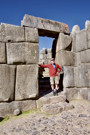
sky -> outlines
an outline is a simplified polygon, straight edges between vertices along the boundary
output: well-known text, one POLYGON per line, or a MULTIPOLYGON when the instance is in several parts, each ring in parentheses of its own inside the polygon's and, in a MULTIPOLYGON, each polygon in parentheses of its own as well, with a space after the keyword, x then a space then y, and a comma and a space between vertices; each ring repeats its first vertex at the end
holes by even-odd
MULTIPOLYGON (((74 25, 79 25, 80 29, 84 29, 85 27, 85 22, 86 20, 90 20, 90 0, 0 0, 0 23, 6 23, 21 26, 21 19, 22 21, 25 14, 26 14, 34 16, 57 21, 62 22, 68 24, 69 28, 69 32, 71 32, 74 25)), ((43 37, 39 37, 39 50, 41 50, 43 48, 47 48, 47 49, 52 47, 52 44, 53 38, 43 37)))

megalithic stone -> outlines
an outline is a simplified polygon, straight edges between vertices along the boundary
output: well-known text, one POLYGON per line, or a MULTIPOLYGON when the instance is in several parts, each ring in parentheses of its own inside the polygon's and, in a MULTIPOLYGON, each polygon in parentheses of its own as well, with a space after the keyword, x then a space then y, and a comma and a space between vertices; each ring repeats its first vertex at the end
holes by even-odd
POLYGON ((15 91, 14 93, 15 85, 15 66, 13 65, 0 64, 0 101, 10 101, 14 100, 14 95, 15 91))
POLYGON ((38 65, 36 64, 33 64, 29 65, 19 65, 17 66, 16 81, 16 85, 15 96, 15 100, 21 100, 35 98, 38 96, 38 65))
POLYGON ((14 42, 25 41, 24 34, 24 28, 19 26, 12 25, 4 23, 1 23, 0 28, 0 41, 5 42, 14 42))
POLYGON ((42 18, 32 16, 28 15, 25 15, 22 21, 21 20, 21 25, 27 27, 35 28, 39 29, 39 35, 41 36, 45 35, 53 37, 54 36, 60 32, 67 33, 69 33, 69 29, 68 25, 60 22, 55 21, 42 18))

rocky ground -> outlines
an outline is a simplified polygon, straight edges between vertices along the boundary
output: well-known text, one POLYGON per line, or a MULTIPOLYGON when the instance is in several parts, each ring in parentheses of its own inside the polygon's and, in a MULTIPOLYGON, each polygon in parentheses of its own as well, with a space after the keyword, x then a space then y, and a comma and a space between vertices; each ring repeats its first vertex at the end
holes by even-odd
POLYGON ((2 124, 0 124, 0 135, 90 135, 90 102, 83 100, 74 100, 68 104, 74 104, 74 108, 73 109, 61 111, 61 112, 56 114, 48 115, 39 111, 34 112, 33 114, 29 113, 26 115, 22 115, 18 117, 11 118, 7 121, 2 124))

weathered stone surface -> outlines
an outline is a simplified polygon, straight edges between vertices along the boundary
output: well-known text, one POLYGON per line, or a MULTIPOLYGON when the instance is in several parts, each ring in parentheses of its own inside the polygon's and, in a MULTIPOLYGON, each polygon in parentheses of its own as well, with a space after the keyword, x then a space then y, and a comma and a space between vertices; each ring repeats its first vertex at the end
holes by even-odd
POLYGON ((6 42, 10 41, 9 42, 11 41, 12 42, 24 41, 25 40, 24 37, 24 28, 22 27, 17 26, 3 23, 1 23, 0 34, 0 41, 6 42))
POLYGON ((90 29, 90 21, 88 20, 86 20, 85 24, 85 28, 88 29, 90 29))
POLYGON ((72 29, 72 32, 71 33, 73 34, 80 31, 80 27, 78 25, 74 25, 72 29))
POLYGON ((89 94, 90 88, 64 88, 64 90, 66 94, 66 98, 69 102, 70 101, 74 99, 82 99, 89 100, 89 94))
POLYGON ((69 101, 73 99, 78 99, 79 97, 78 98, 79 89, 77 88, 64 88, 64 91, 66 95, 66 99, 69 101))
POLYGON ((84 65, 79 65, 79 66, 74 68, 75 84, 75 86, 78 87, 90 87, 90 64, 82 64, 84 65))
POLYGON ((26 64, 31 63, 37 63, 38 61, 38 44, 36 43, 23 42, 21 43, 8 43, 6 44, 7 48, 7 63, 10 64, 15 64, 28 63, 26 64))
POLYGON ((58 37, 57 43, 56 46, 56 52, 58 52, 58 51, 66 49, 71 43, 71 37, 62 33, 60 33, 58 37))
POLYGON ((53 96, 49 97, 42 97, 38 100, 37 101, 37 108, 42 107, 46 104, 55 104, 61 102, 65 102, 66 100, 66 96, 62 94, 61 95, 52 97, 53 96))
POLYGON ((70 66, 74 65, 74 56, 73 52, 62 50, 56 53, 56 63, 60 65, 61 66, 70 66))
POLYGON ((5 65, 4 64, 2 65, 1 63, 0 68, 0 101, 12 101, 14 98, 14 91, 15 85, 14 87, 15 83, 14 85, 15 81, 15 66, 11 65, 13 66, 5 65))
POLYGON ((88 29, 87 30, 87 35, 88 45, 88 49, 90 49, 90 28, 88 29))
POLYGON ((29 28, 25 27, 25 41, 34 42, 34 43, 38 43, 39 39, 37 38, 39 38, 38 34, 38 30, 35 28, 29 28))
POLYGON ((16 100, 20 100, 27 99, 36 98, 38 95, 38 66, 35 64, 31 65, 18 65, 17 68, 16 83, 15 99, 16 100))
POLYGON ((90 100, 89 99, 89 94, 90 88, 80 88, 80 90, 79 94, 81 95, 82 99, 90 100))
POLYGON ((73 51, 76 52, 82 51, 87 49, 87 35, 86 30, 82 30, 82 31, 76 33, 73 38, 73 43, 74 41, 73 46, 73 51))
POLYGON ((64 73, 63 86, 66 87, 74 87, 74 67, 68 66, 64 66, 64 73))
POLYGON ((88 40, 88 49, 90 49, 90 40, 88 40))
POLYGON ((6 63, 6 54, 5 47, 5 43, 0 42, 0 63, 6 63))
POLYGON ((90 49, 80 52, 81 62, 84 63, 90 63, 90 49))
POLYGON ((25 111, 29 110, 36 109, 36 101, 34 100, 26 100, 24 101, 16 101, 8 103, 0 103, 0 116, 5 116, 18 115, 17 113, 19 113, 19 114, 25 111))
POLYGON ((63 103, 50 104, 52 105, 49 104, 45 105, 41 108, 41 111, 47 114, 57 114, 62 112, 63 111, 67 111, 74 108, 74 106, 65 102, 63 103))
POLYGON ((74 63, 75 61, 74 66, 77 66, 81 64, 81 61, 80 52, 76 52, 78 53, 74 53, 74 63))
POLYGON ((26 26, 39 29, 39 35, 42 36, 48 36, 55 37, 55 35, 56 35, 60 32, 69 33, 69 29, 67 24, 65 24, 58 22, 46 19, 41 18, 28 15, 25 15, 21 23, 23 25, 21 26, 26 26))
POLYGON ((21 113, 22 112, 35 109, 37 108, 36 101, 37 100, 27 100, 23 101, 15 101, 18 102, 21 113))

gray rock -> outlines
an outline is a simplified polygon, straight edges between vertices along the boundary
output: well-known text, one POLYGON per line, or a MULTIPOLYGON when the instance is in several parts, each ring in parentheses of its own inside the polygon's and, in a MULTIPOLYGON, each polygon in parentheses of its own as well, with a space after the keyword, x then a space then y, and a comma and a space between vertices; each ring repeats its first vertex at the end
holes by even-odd
POLYGON ((90 49, 90 40, 88 40, 88 49, 90 49))
POLYGON ((59 103, 48 105, 50 104, 44 105, 41 109, 41 111, 47 114, 57 114, 63 112, 61 111, 66 111, 72 109, 73 109, 73 105, 71 105, 65 102, 66 103, 59 103))
POLYGON ((20 114, 21 113, 19 109, 14 110, 14 113, 12 113, 16 116, 20 114))
POLYGON ((78 87, 90 87, 90 80, 89 82, 90 78, 90 64, 84 64, 82 65, 81 65, 77 67, 74 68, 74 72, 75 82, 75 86, 78 87))
POLYGON ((74 63, 75 61, 74 66, 77 66, 81 64, 81 61, 80 52, 76 52, 78 53, 74 53, 74 63))
POLYGON ((75 33, 80 31, 80 27, 78 25, 74 25, 72 29, 72 32, 70 33, 75 33))
POLYGON ((27 99, 36 98, 38 95, 38 66, 35 64, 31 65, 23 65, 17 66, 17 70, 16 81, 16 87, 15 96, 15 100, 20 100, 27 99))
POLYGON ((6 44, 7 48, 7 63, 10 64, 15 64, 28 63, 26 64, 31 63, 37 63, 38 61, 38 50, 39 52, 38 48, 38 44, 36 43, 23 42, 21 43, 8 43, 6 44))
POLYGON ((88 96, 89 98, 89 94, 90 88, 78 88, 74 87, 76 88, 64 88, 64 90, 66 94, 66 98, 69 102, 70 101, 74 99, 80 99, 89 100, 88 96))
POLYGON ((81 52, 80 53, 81 63, 90 63, 90 49, 86 50, 85 50, 81 52))
POLYGON ((24 26, 28 27, 26 26, 39 29, 39 35, 42 36, 46 36, 55 37, 56 34, 60 32, 68 33, 69 31, 68 25, 66 24, 65 24, 58 22, 46 19, 41 18, 28 15, 25 15, 21 23, 23 27, 24 26))
POLYGON ((63 86, 66 87, 74 87, 74 68, 70 66, 64 66, 64 73, 63 86))
POLYGON ((11 41, 12 42, 24 41, 25 40, 24 37, 24 28, 19 26, 12 25, 3 23, 1 23, 0 34, 0 41, 6 42, 10 41, 9 42, 11 41))
POLYGON ((90 21, 88 20, 86 20, 85 24, 85 28, 88 29, 90 29, 90 21))
POLYGON ((56 48, 56 52, 57 52, 61 50, 65 50, 71 43, 71 37, 62 33, 60 33, 58 37, 56 48))
POLYGON ((2 117, 6 116, 9 116, 14 115, 14 111, 19 108, 19 104, 15 102, 12 102, 8 103, 0 103, 0 116, 4 116, 2 117))
POLYGON ((74 64, 74 56, 73 52, 68 51, 64 50, 62 50, 56 53, 56 60, 55 60, 57 64, 59 64, 61 66, 73 66, 74 64))
POLYGON ((4 116, 2 117, 6 116, 17 115, 24 112, 25 111, 36 109, 36 101, 34 100, 27 100, 23 101, 15 101, 8 103, 0 103, 0 116, 4 116))
POLYGON ((14 99, 14 95, 15 81, 15 66, 11 65, 12 66, 6 65, 3 64, 3 66, 1 63, 0 68, 0 101, 12 101, 14 99))
POLYGON ((69 102, 70 101, 74 99, 79 99, 81 97, 78 97, 79 89, 80 88, 64 88, 65 94, 66 94, 66 98, 69 102))
POLYGON ((5 47, 5 43, 0 42, 0 61, 1 65, 3 62, 5 65, 6 61, 6 54, 5 47))
POLYGON ((38 108, 44 106, 46 104, 55 104, 61 102, 65 102, 66 100, 66 96, 63 94, 58 95, 60 96, 56 96, 46 97, 42 97, 38 100, 37 101, 37 106, 38 108))
POLYGON ((26 100, 22 101, 15 101, 18 102, 21 113, 22 112, 35 109, 37 108, 36 101, 37 100, 26 100))
POLYGON ((38 34, 38 30, 35 28, 29 28, 25 27, 25 41, 34 42, 34 43, 38 43, 39 39, 37 38, 39 38, 38 34))
POLYGON ((76 33, 73 38, 73 43, 74 41, 73 46, 73 51, 76 52, 82 51, 86 49, 87 49, 87 35, 86 30, 82 30, 82 31, 76 33))

